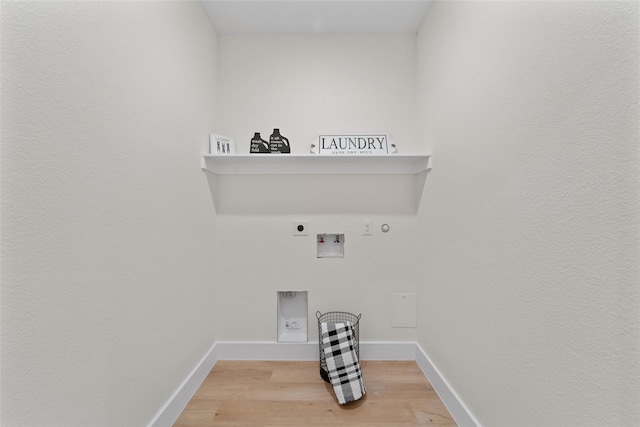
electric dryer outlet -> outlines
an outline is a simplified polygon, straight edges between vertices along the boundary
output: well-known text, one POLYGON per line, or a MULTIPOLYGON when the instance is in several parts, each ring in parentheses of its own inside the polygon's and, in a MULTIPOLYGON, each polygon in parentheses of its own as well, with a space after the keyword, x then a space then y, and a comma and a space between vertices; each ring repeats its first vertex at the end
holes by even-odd
POLYGON ((308 234, 308 221, 306 220, 294 220, 293 223, 292 232, 293 236, 307 236, 308 234))

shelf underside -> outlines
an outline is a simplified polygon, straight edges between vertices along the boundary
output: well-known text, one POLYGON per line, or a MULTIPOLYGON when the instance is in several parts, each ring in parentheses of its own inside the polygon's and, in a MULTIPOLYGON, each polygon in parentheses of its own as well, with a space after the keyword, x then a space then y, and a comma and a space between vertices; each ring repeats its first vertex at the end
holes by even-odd
POLYGON ((202 169, 221 175, 232 175, 305 174, 385 174, 416 174, 431 168, 431 156, 427 155, 341 156, 302 155, 280 154, 255 154, 251 155, 203 155, 202 169))
POLYGON ((202 167, 207 173, 211 193, 217 214, 306 214, 415 214, 419 207, 427 174, 431 167, 431 155, 419 155, 342 156, 254 154, 250 155, 203 155, 202 167))

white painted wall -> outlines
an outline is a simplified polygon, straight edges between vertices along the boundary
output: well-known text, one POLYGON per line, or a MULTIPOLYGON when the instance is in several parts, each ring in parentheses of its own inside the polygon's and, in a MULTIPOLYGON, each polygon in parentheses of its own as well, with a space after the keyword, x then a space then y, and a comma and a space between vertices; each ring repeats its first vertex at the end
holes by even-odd
MULTIPOLYGON (((418 243, 415 237, 415 217, 395 210, 391 201, 384 212, 362 209, 343 191, 328 191, 314 184, 311 194, 306 184, 320 180, 328 184, 344 178, 344 184, 358 186, 381 185, 387 194, 407 192, 414 198, 413 187, 398 183, 399 178, 390 176, 384 181, 353 177, 315 176, 276 176, 262 177, 255 187, 255 177, 218 177, 225 209, 219 211, 217 240, 218 276, 225 290, 217 308, 219 314, 218 337, 224 341, 276 341, 276 291, 281 290, 309 290, 309 340, 317 340, 316 311, 342 310, 362 314, 361 340, 415 340, 415 329, 392 329, 391 324, 391 292, 416 292, 416 273, 412 247, 418 243), (316 233, 339 232, 346 234, 344 259, 316 259, 316 233), (271 203, 261 183, 266 182, 276 188, 293 181, 286 205, 271 203), (292 237, 293 219, 308 219, 309 237, 292 237), (299 201, 309 196, 324 201, 311 212, 299 201), (375 232, 373 236, 362 236, 363 219, 373 219, 375 232), (383 236, 379 227, 383 221, 391 224, 391 232, 383 236)), ((219 97, 221 132, 234 137, 240 152, 248 153, 250 139, 257 130, 267 139, 275 126, 290 139, 293 153, 307 153, 311 140, 323 132, 387 132, 407 152, 418 152, 415 131, 415 35, 257 36, 219 36, 219 97)))
POLYGON ((317 341, 317 323, 314 312, 345 311, 363 315, 360 326, 361 341, 415 341, 415 329, 395 329, 391 327, 391 293, 396 292, 417 292, 417 275, 412 254, 417 242, 415 235, 415 217, 367 215, 374 223, 374 236, 361 236, 363 215, 316 215, 306 216, 310 236, 292 236, 292 220, 300 218, 285 214, 268 216, 245 216, 219 215, 217 237, 218 262, 217 276, 224 285, 216 310, 219 314, 218 331, 217 335, 221 341, 276 341, 276 291, 281 290, 307 290, 309 294, 309 341, 317 341), (345 258, 316 258, 316 234, 325 232, 345 232, 345 258), (383 221, 391 224, 391 231, 385 235, 378 228, 383 221))
POLYGON ((236 138, 239 153, 248 153, 250 140, 256 131, 267 141, 274 128, 280 128, 282 134, 290 139, 293 153, 308 153, 310 142, 320 134, 331 132, 385 132, 398 142, 405 152, 414 152, 416 148, 415 133, 415 37, 411 35, 278 35, 247 36, 221 35, 219 39, 219 96, 221 131, 236 138))
MULTIPOLYGON (((483 425, 638 425, 638 350, 638 7, 636 3, 558 2, 436 2, 418 36, 223 36, 219 40, 196 2, 180 2, 2 3, 2 423, 10 425, 145 425, 215 341, 274 341, 276 337, 276 290, 309 290, 310 339, 315 339, 314 311, 345 310, 363 314, 362 341, 418 341, 483 425), (296 210, 294 204, 264 212, 265 203, 248 206, 243 200, 264 200, 264 195, 243 182, 227 182, 229 208, 244 206, 240 216, 230 210, 215 217, 211 199, 221 182, 199 172, 198 158, 210 129, 235 137, 241 153, 255 130, 267 137, 275 126, 291 139, 294 152, 305 153, 311 138, 324 131, 360 132, 375 129, 391 134, 403 152, 435 152, 435 169, 428 177, 418 217, 391 208, 384 212, 360 210, 340 193, 318 194, 339 213, 296 210), (418 292, 418 330, 391 328, 392 292, 418 292), (346 233, 345 259, 316 259, 314 235, 321 232, 346 233), (309 237, 291 236, 292 219, 309 219, 309 237), (374 220, 374 236, 361 235, 363 219, 374 220), (384 221, 392 226, 388 235, 378 231, 384 221)), ((293 177, 273 176, 274 185, 293 177)), ((398 182, 381 183, 388 190, 398 182)))
POLYGON ((216 34, 198 2, 2 2, 2 426, 140 426, 148 423, 215 341, 215 315, 214 246, 215 220, 207 182, 200 170, 198 158, 215 123, 216 34))
POLYGON ((422 293, 429 302, 420 314, 418 340, 447 379, 484 426, 635 426, 640 423, 638 262, 639 236, 638 75, 639 71, 638 2, 434 2, 418 37, 419 97, 419 121, 426 146, 432 149, 437 163, 426 185, 419 222, 422 293))

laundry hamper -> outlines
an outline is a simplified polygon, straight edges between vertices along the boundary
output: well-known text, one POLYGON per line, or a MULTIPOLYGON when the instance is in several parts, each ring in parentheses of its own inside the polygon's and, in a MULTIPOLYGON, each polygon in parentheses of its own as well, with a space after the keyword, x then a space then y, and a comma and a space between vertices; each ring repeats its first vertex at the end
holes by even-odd
POLYGON ((354 349, 359 361, 359 321, 362 315, 356 315, 346 312, 328 312, 323 314, 317 310, 316 315, 318 322, 318 337, 319 345, 320 367, 320 375, 325 382, 330 383, 326 361, 322 345, 322 334, 321 323, 344 323, 349 322, 353 332, 353 343, 354 349))

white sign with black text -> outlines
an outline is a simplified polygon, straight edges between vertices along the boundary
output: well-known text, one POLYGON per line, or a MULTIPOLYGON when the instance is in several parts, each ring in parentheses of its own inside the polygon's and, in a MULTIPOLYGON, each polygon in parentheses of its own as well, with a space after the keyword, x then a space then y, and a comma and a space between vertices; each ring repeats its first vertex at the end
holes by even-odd
POLYGON ((318 154, 323 155, 384 155, 392 153, 391 147, 392 143, 386 134, 359 134, 357 135, 320 135, 318 138, 318 154))

